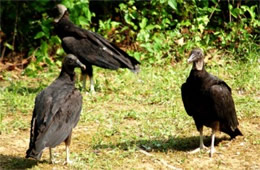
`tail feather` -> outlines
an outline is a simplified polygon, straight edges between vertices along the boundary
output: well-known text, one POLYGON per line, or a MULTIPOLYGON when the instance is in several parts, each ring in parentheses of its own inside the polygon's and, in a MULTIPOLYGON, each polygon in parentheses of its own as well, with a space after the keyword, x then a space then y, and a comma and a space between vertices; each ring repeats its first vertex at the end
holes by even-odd
POLYGON ((135 68, 130 70, 134 73, 139 73, 140 71, 140 66, 139 65, 135 65, 134 67, 135 68))
POLYGON ((233 132, 229 134, 231 138, 232 139, 236 137, 237 136, 243 136, 242 132, 237 128, 236 128, 234 132, 233 130, 233 132))
POLYGON ((41 151, 42 152, 37 152, 33 149, 29 148, 26 152, 26 158, 30 158, 29 157, 39 160, 40 160, 41 157, 43 152, 41 151))

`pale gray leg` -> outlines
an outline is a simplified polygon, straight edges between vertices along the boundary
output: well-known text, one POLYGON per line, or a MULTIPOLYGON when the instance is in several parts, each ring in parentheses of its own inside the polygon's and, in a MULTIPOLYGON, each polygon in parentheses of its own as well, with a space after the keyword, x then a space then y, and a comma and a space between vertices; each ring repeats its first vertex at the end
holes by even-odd
POLYGON ((200 132, 200 148, 201 150, 207 148, 204 144, 203 139, 203 127, 200 132))
POLYGON ((95 93, 94 85, 94 81, 93 76, 88 77, 90 78, 90 91, 91 93, 95 93))
POLYGON ((72 131, 65 141, 66 153, 66 159, 65 164, 70 164, 73 162, 71 161, 70 160, 70 152, 69 148, 71 141, 72 131))
POLYGON ((194 154, 192 153, 196 153, 204 149, 208 149, 207 148, 204 144, 203 139, 203 126, 200 130, 200 147, 195 149, 196 150, 194 150, 188 153, 194 154))
POLYGON ((69 157, 70 157, 69 145, 66 145, 66 162, 67 164, 71 164, 72 162, 72 160, 71 162, 69 157))
POLYGON ((93 74, 93 70, 92 65, 86 65, 86 70, 82 70, 83 85, 83 89, 86 90, 86 76, 88 75, 90 82, 90 93, 94 93, 95 92, 94 85, 93 74))
POLYGON ((212 129, 211 143, 210 153, 210 157, 212 157, 214 152, 215 152, 214 146, 215 138, 215 130, 212 129))

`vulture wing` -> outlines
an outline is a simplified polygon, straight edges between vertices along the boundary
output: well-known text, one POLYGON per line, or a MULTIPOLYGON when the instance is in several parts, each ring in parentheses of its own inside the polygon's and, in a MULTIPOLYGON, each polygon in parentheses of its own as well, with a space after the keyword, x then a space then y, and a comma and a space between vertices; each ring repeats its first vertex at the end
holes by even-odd
POLYGON ((234 131, 238 125, 238 122, 236 114, 234 102, 231 93, 231 88, 223 81, 218 82, 220 83, 211 86, 209 90, 210 99, 212 100, 213 108, 217 117, 227 128, 231 128, 234 131))
POLYGON ((190 89, 187 83, 184 83, 181 87, 181 91, 182 99, 184 106, 185 109, 189 116, 193 116, 193 111, 195 110, 194 107, 194 102, 191 97, 192 97, 192 93, 191 90, 190 92, 191 88, 190 89))
POLYGON ((82 99, 80 92, 71 86, 59 86, 65 88, 57 88, 50 86, 37 96, 31 124, 31 128, 30 147, 27 153, 28 153, 33 149, 35 153, 39 153, 46 147, 54 147, 64 141, 68 136, 71 132, 73 127, 75 127, 79 119, 81 109, 82 99), (55 88, 55 91, 50 90, 55 88))
POLYGON ((80 60, 82 62, 85 64, 95 65, 103 68, 114 69, 118 69, 122 65, 119 61, 112 57, 110 53, 104 52, 104 50, 97 44, 95 44, 88 39, 77 39, 74 37, 66 37, 62 39, 62 45, 64 49, 67 53, 72 53, 77 56, 80 60))
POLYGON ((60 37, 62 38, 62 45, 64 49, 67 53, 71 53, 76 55, 82 62, 86 62, 90 64, 105 68, 113 69, 124 68, 128 68, 133 71, 138 71, 138 67, 136 65, 140 64, 136 59, 130 56, 125 52, 118 47, 108 41, 104 38, 98 34, 90 31, 79 28, 67 19, 64 19, 57 28, 57 32, 60 33, 60 37))

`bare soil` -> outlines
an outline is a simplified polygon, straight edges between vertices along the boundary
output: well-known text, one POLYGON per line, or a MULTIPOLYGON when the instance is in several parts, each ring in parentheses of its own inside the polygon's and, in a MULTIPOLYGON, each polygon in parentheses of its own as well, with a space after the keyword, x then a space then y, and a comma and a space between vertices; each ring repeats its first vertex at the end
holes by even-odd
MULTIPOLYGON (((189 154, 188 151, 197 148, 199 143, 198 133, 193 129, 190 133, 178 138, 173 137, 161 142, 166 143, 170 142, 174 144, 162 152, 159 148, 152 148, 148 152, 145 149, 139 148, 133 152, 130 156, 125 158, 122 162, 124 164, 112 168, 117 169, 175 169, 173 168, 185 169, 254 169, 252 170, 260 169, 260 145, 259 141, 260 131, 260 117, 253 117, 255 118, 240 120, 240 129, 244 132, 244 137, 238 137, 234 140, 230 141, 226 135, 218 133, 216 143, 216 152, 212 159, 209 157, 208 153, 204 152, 193 154, 189 154), (179 147, 179 145, 183 145, 183 147, 179 147), (132 163, 131 160, 135 160, 132 163)), ((55 149, 56 157, 59 161, 53 165, 48 163, 49 156, 48 150, 45 150, 42 159, 44 161, 37 162, 30 159, 25 159, 25 154, 29 141, 29 129, 26 130, 14 131, 0 135, 0 169, 20 169, 35 168, 35 167, 47 169, 67 169, 68 166, 63 165, 63 159, 65 159, 64 144, 62 144, 55 149)), ((113 151, 113 148, 105 147, 100 147, 97 151, 97 147, 91 144, 91 137, 97 130, 97 125, 87 126, 81 123, 75 129, 73 135, 73 142, 71 146, 71 153, 83 152, 86 150, 91 153, 96 152, 98 156, 99 154, 101 159, 108 153, 113 151)), ((208 147, 210 144, 210 137, 205 137, 205 143, 208 147)), ((28 123, 31 118, 27 115, 28 123)), ((116 145, 120 148, 120 144, 116 145)), ((119 154, 123 154, 124 150, 119 154)), ((138 140, 135 144, 138 145, 138 140)), ((116 159, 111 161, 117 161, 116 159)), ((86 169, 88 166, 86 163, 86 169)))

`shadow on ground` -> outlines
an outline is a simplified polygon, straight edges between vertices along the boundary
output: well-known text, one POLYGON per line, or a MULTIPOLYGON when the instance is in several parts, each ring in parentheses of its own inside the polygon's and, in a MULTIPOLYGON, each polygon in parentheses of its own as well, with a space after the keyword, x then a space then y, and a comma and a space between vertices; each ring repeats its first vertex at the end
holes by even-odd
POLYGON ((21 157, 6 155, 0 154, 0 169, 24 169, 31 168, 36 165, 37 165, 37 161, 36 160, 28 159, 21 157))
MULTIPOLYGON (((115 144, 108 144, 98 145, 94 146, 94 149, 109 149, 119 148, 123 150, 127 150, 133 147, 138 147, 142 149, 147 151, 160 152, 166 152, 170 150, 183 151, 190 151, 195 149, 199 147, 199 137, 171 137, 167 140, 142 140, 132 141, 115 144)), ((204 145, 210 147, 211 139, 210 135, 206 137, 204 137, 204 145)), ((226 140, 230 140, 226 137, 221 137, 223 138, 215 138, 215 146, 217 146, 221 141, 226 140)))

